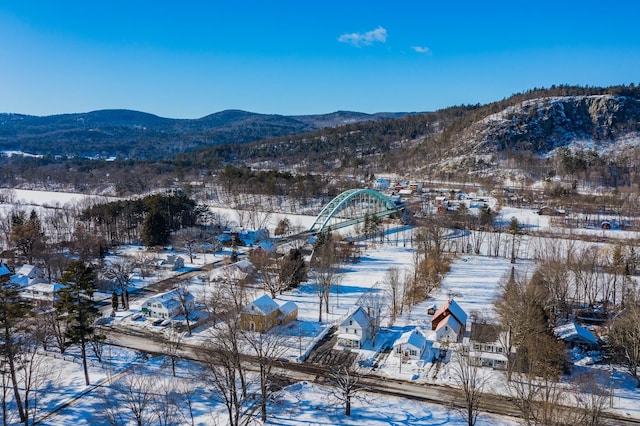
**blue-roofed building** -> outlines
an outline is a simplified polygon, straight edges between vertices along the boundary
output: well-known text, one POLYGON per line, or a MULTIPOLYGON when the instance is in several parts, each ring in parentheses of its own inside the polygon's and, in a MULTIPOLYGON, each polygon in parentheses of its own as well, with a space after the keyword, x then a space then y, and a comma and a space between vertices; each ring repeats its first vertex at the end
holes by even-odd
POLYGON ((600 346, 598 341, 594 334, 589 330, 581 326, 574 322, 572 322, 555 327, 553 330, 555 336, 567 344, 573 347, 579 347, 588 350, 594 350, 599 349, 600 346))

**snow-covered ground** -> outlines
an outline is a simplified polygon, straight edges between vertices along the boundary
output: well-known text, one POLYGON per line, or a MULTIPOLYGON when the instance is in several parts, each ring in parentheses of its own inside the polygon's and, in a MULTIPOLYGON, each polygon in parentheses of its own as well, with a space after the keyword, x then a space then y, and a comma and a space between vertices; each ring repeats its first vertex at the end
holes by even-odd
MULTIPOLYGON (((286 357, 295 359, 310 348, 319 335, 331 325, 340 322, 365 292, 384 291, 384 279, 389 268, 408 269, 413 261, 413 253, 407 231, 395 235, 390 243, 368 247, 359 263, 342 266, 340 281, 331 292, 329 315, 323 314, 323 322, 318 324, 318 297, 313 286, 313 277, 296 289, 286 292, 277 298, 277 302, 293 301, 299 306, 298 320, 289 326, 291 341, 286 357)), ((354 402, 353 417, 348 420, 328 395, 328 388, 315 384, 301 382, 284 389, 270 404, 272 416, 268 424, 404 424, 408 425, 465 424, 458 413, 448 408, 394 398, 369 395, 363 400, 354 402)), ((443 306, 452 296, 466 312, 489 320, 495 317, 492 304, 512 266, 508 258, 497 257, 460 255, 453 262, 440 290, 429 299, 408 309, 391 324, 385 320, 375 347, 365 346, 359 357, 360 367, 370 373, 373 360, 381 348, 389 346, 405 332, 418 326, 430 332, 431 315, 426 312, 431 305, 443 306)), ((420 362, 412 361, 400 366, 399 359, 391 354, 377 365, 376 373, 388 377, 411 380, 419 383, 454 384, 450 366, 434 369, 432 361, 437 352, 430 334, 428 349, 420 362)), ((60 374, 47 384, 47 393, 40 399, 41 413, 49 411, 62 402, 87 390, 83 383, 81 365, 69 361, 54 358, 50 362, 60 374)), ((104 380, 128 366, 148 369, 149 374, 166 375, 170 369, 162 368, 163 359, 141 360, 134 352, 112 350, 112 355, 106 369, 99 366, 91 368, 90 373, 93 385, 109 385, 104 380)), ((105 399, 93 391, 79 399, 71 406, 47 420, 43 424, 101 424, 97 414, 105 399)), ((640 418, 640 394, 627 374, 616 370, 614 405, 616 410, 640 418)), ((202 425, 224 423, 224 409, 208 397, 201 382, 195 388, 203 391, 196 396, 195 423, 202 425)), ((512 216, 531 229, 549 230, 548 218, 534 214, 531 210, 503 208, 500 219, 507 224, 512 216)), ((274 215, 269 216, 269 226, 274 227, 281 218, 286 217, 293 223, 308 228, 315 219, 311 216, 274 215)), ((186 270, 228 257, 229 253, 198 254, 194 262, 185 264, 186 270)), ((143 287, 154 281, 175 274, 167 272, 146 278, 135 277, 132 286, 143 287)), ((509 420, 481 415, 480 424, 514 424, 509 420)), ((197 329, 191 337, 184 338, 191 343, 207 338, 207 330, 197 329)), ((116 320, 123 321, 141 308, 137 301, 128 312, 119 312, 116 320)), ((185 361, 180 366, 179 375, 190 379, 194 369, 185 361)), ((194 293, 203 292, 204 281, 196 277, 189 283, 194 293)), ((516 267, 530 272, 533 268, 533 262, 519 258, 516 267)), ((51 202, 43 200, 44 194, 32 194, 34 204, 41 205, 51 202)), ((216 209, 234 221, 237 213, 229 209, 216 209)), ((495 380, 490 388, 497 392, 505 392, 495 380)), ((58 193, 53 193, 53 201, 65 199, 58 193)), ((261 289, 254 289, 255 298, 262 294, 261 289)), ((142 247, 127 247, 132 251, 142 251, 142 247)), ((493 374, 493 370, 486 369, 484 374, 493 374)), ((160 256, 177 253, 168 251, 160 256)), ((522 252, 522 258, 531 257, 522 252)), ((187 262, 189 257, 181 253, 187 262)), ((605 231, 610 234, 620 231, 605 231)))

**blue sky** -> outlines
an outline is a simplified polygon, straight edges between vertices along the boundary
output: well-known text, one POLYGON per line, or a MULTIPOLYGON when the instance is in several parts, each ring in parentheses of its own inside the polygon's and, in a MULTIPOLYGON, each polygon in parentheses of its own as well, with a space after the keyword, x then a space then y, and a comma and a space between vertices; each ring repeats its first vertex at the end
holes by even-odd
POLYGON ((97 1, 1 0, 0 5, 0 111, 40 115, 87 111, 109 108, 134 109, 172 118, 195 118, 226 109, 241 109, 255 112, 294 115, 350 110, 370 113, 384 111, 430 111, 454 105, 492 102, 535 87, 565 84, 600 86, 640 83, 640 4, 637 0, 508 2, 504 1, 312 1, 173 1, 121 0, 97 1))

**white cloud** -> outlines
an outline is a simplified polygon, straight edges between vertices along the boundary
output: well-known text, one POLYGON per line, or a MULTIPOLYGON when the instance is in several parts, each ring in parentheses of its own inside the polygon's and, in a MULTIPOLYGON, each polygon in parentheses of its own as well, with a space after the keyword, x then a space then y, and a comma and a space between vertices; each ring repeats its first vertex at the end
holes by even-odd
POLYGON ((423 46, 413 46, 412 48, 415 52, 423 54, 431 54, 431 50, 427 47, 423 46))
POLYGON ((358 33, 342 34, 338 39, 339 42, 349 43, 356 47, 367 46, 372 44, 376 42, 385 43, 387 39, 387 30, 380 26, 374 30, 363 33, 358 33))

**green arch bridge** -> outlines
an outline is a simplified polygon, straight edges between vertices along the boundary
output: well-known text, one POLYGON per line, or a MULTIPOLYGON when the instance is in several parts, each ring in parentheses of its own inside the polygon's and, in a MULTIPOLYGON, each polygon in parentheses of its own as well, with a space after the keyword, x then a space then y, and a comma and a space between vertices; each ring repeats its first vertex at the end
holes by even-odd
POLYGON ((327 204, 316 218, 309 230, 312 233, 319 233, 323 231, 328 227, 335 229, 341 228, 357 224, 365 221, 366 217, 384 217, 393 215, 403 209, 405 205, 398 205, 386 196, 378 191, 370 189, 353 189, 342 192, 327 204))

